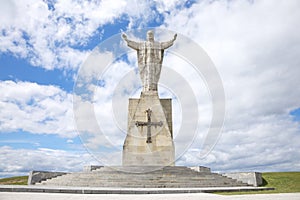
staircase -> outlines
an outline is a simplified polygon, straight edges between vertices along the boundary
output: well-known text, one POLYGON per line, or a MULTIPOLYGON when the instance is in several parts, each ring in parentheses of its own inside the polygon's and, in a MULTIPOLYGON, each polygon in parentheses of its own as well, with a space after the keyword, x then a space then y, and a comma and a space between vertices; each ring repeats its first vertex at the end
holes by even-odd
POLYGON ((170 166, 168 167, 164 167, 158 170, 154 171, 149 170, 149 167, 113 167, 115 168, 105 167, 87 172, 79 172, 67 174, 50 179, 45 180, 34 185, 72 186, 93 187, 116 187, 139 188, 188 188, 211 187, 226 187, 249 186, 249 185, 216 173, 206 172, 197 172, 187 167, 177 166, 170 166), (138 171, 146 171, 143 173, 129 173, 124 171, 138 171))

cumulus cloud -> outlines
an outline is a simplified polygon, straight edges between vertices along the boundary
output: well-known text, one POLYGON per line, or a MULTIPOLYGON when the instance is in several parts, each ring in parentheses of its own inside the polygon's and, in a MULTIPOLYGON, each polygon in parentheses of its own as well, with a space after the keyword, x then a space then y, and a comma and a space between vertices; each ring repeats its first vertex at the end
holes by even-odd
POLYGON ((51 70, 55 68, 73 70, 78 68, 82 63, 90 52, 89 50, 78 50, 82 47, 85 47, 89 42, 90 38, 96 36, 100 38, 104 31, 103 26, 109 24, 113 24, 118 20, 124 20, 128 22, 128 28, 143 27, 150 21, 157 18, 157 15, 164 12, 168 9, 171 9, 176 3, 172 1, 167 4, 163 3, 158 3, 161 9, 155 10, 151 10, 157 2, 131 0, 101 1, 95 0, 89 1, 67 0, 51 1, 37 0, 1 2, 0 45, 0 52, 8 52, 14 54, 15 56, 27 59, 32 65, 51 70))
MULTIPOLYGON (((179 0, 146 2, 132 1, 74 1, 68 0, 51 3, 44 1, 30 1, 14 3, 4 3, 0 10, 1 19, 5 19, 0 26, 0 52, 12 52, 17 56, 28 59, 33 65, 49 69, 76 69, 87 57, 89 50, 80 50, 76 47, 88 44, 90 37, 100 34, 102 25, 115 23, 119 19, 128 19, 128 28, 143 27, 151 20, 164 21, 162 27, 184 34, 201 45, 212 59, 216 66, 223 81, 226 95, 226 118, 221 139, 214 150, 204 159, 200 155, 203 139, 210 123, 212 107, 207 89, 195 74, 186 70, 187 64, 173 55, 166 55, 164 63, 171 69, 180 74, 188 81, 197 97, 201 134, 188 151, 178 160, 177 165, 205 165, 219 171, 238 170, 252 170, 271 171, 300 169, 299 159, 299 122, 290 116, 290 112, 300 107, 299 75, 300 29, 298 23, 300 16, 298 9, 300 3, 296 0, 274 2, 270 0, 252 1, 200 1, 185 7, 179 0)), ((52 133, 67 137, 74 136, 71 95, 54 86, 44 86, 26 82, 1 81, 0 86, 0 131, 24 130, 33 133, 52 133)), ((100 83, 91 82, 86 88, 90 92, 94 92, 95 96, 87 99, 73 96, 83 106, 74 108, 81 116, 82 121, 77 121, 88 134, 86 140, 91 147, 105 147, 107 141, 97 135, 90 138, 90 133, 96 133, 100 126, 107 134, 109 145, 113 143, 120 147, 124 139, 120 135, 126 128, 127 97, 133 93, 123 93, 125 88, 134 88, 134 95, 138 97, 137 75, 129 66, 137 66, 135 58, 136 54, 128 54, 128 63, 118 61, 118 68, 111 67, 106 73, 104 82, 100 83), (115 100, 116 110, 126 110, 117 118, 113 118, 116 112, 110 102, 115 100), (91 124, 89 119, 96 116, 95 122, 91 124), (87 113, 85 108, 92 109, 93 113, 87 113)), ((88 70, 83 72, 86 79, 98 79, 95 62, 100 58, 106 60, 114 59, 111 54, 96 55, 91 57, 88 70)), ((175 137, 176 149, 187 150, 182 146, 190 137, 175 137)), ((160 80, 178 88, 178 84, 168 82, 169 78, 164 79, 164 71, 160 80)), ((10 151, 13 155, 20 152, 4 146, 3 151, 10 151)), ((120 156, 117 152, 113 163, 120 161, 120 156)), ((40 149, 43 155, 51 151, 40 149)), ((167 69, 165 76, 171 75, 167 69)), ((103 159, 111 163, 105 155, 103 159)), ((173 125, 179 129, 178 124, 173 125)), ((192 109, 182 104, 185 108, 192 109)))
POLYGON ((29 171, 35 170, 58 171, 71 172, 78 171, 82 171, 83 166, 88 165, 92 165, 99 164, 90 154, 85 151, 80 151, 76 152, 52 149, 40 148, 35 150, 21 149, 14 149, 8 146, 2 146, 0 149, 0 154, 5 156, 0 156, 0 177, 6 177, 20 175, 28 175, 29 171))
POLYGON ((226 97, 226 119, 222 136, 214 151, 204 160, 197 155, 201 151, 199 142, 195 142, 192 149, 182 157, 179 163, 195 164, 200 163, 206 164, 218 170, 227 170, 241 168, 255 170, 288 170, 299 169, 299 161, 295 158, 299 156, 299 144, 293 141, 299 141, 299 123, 290 116, 290 112, 299 107, 300 89, 296 86, 300 84, 299 78, 300 72, 299 64, 300 40, 300 29, 297 25, 300 15, 297 11, 299 1, 288 1, 275 3, 267 0, 259 1, 202 1, 189 8, 178 10, 165 16, 166 20, 163 26, 179 32, 188 36, 199 43, 205 49, 216 65, 223 81, 226 97))
POLYGON ((72 95, 65 92, 58 87, 49 85, 39 85, 35 83, 25 82, 1 81, 0 84, 0 107, 1 111, 0 116, 0 132, 12 132, 20 130, 32 133, 41 134, 57 134, 63 137, 72 137, 76 136, 76 132, 74 125, 72 106, 72 95))

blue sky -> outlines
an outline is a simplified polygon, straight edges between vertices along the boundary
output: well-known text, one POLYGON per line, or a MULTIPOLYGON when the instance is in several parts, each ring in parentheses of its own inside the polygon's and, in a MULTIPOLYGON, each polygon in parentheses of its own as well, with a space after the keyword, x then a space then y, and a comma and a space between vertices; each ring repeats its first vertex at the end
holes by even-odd
MULTIPOLYGON (((99 164, 99 160, 94 158, 80 139, 74 121, 73 98, 73 88, 79 69, 89 57, 95 47, 115 35, 137 28, 161 28, 182 34, 201 46, 214 63, 223 82, 226 99, 226 116, 222 134, 213 151, 204 158, 199 156, 204 136, 200 136, 176 163, 180 165, 205 165, 216 171, 300 171, 300 142, 300 78, 300 55, 299 0, 282 1, 275 4, 273 0, 250 1, 245 0, 235 1, 181 1, 177 0, 159 1, 148 1, 126 0, 106 1, 46 0, 10 1, 0 0, 0 49, 0 177, 23 174, 27 174, 30 170, 80 171, 84 165, 99 164)), ((99 87, 96 111, 104 128, 115 126, 101 119, 110 119, 111 110, 106 107, 109 102, 100 97, 114 91, 109 87, 99 87)), ((199 112, 203 130, 208 128, 211 117, 211 103, 204 93, 206 87, 195 85, 199 90, 200 105, 199 112)), ((114 76, 112 80, 118 80, 135 66, 135 52, 127 54, 127 60, 117 61, 108 74, 114 76), (122 66, 122 71, 117 67, 122 66)), ((169 54, 164 62, 175 68, 180 62, 169 54)), ((125 136, 111 135, 119 148, 125 136)), ((138 95, 139 85, 130 85, 138 90, 132 95, 138 95)))

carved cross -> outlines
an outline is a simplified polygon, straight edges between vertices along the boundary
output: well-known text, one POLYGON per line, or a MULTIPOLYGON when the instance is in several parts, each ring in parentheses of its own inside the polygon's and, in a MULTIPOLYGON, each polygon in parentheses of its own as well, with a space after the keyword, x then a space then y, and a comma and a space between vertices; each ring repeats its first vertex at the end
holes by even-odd
POLYGON ((164 125, 162 121, 158 122, 151 122, 151 114, 152 110, 150 108, 146 110, 147 116, 147 122, 144 122, 136 121, 135 125, 138 127, 141 126, 147 126, 147 138, 146 143, 152 143, 151 136, 151 126, 155 126, 155 127, 164 125))

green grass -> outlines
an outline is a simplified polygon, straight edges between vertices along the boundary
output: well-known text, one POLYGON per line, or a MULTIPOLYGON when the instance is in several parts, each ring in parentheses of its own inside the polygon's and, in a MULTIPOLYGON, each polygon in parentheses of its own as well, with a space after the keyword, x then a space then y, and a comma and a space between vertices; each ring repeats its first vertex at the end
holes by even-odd
POLYGON ((27 185, 28 176, 15 176, 17 177, 4 178, 0 179, 0 185, 27 185))
POLYGON ((300 172, 269 172, 267 173, 262 173, 263 180, 263 184, 262 187, 272 187, 276 189, 274 190, 259 191, 239 192, 218 192, 217 194, 231 195, 236 194, 258 194, 279 193, 295 193, 300 192, 300 172))

